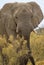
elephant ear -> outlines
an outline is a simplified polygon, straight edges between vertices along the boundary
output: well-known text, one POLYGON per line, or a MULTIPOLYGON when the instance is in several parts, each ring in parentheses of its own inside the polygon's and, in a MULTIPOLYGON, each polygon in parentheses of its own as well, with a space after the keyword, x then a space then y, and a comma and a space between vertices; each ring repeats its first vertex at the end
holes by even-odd
POLYGON ((12 3, 7 3, 2 7, 1 11, 5 13, 6 12, 9 10, 10 10, 13 5, 12 3))
POLYGON ((35 29, 38 25, 39 23, 40 25, 41 20, 42 22, 43 16, 40 6, 36 3, 34 2, 31 2, 27 4, 31 5, 32 9, 32 15, 33 13, 32 19, 32 23, 35 29))
POLYGON ((6 3, 1 10, 2 13, 7 13, 8 12, 8 13, 11 12, 12 13, 14 11, 15 13, 16 9, 18 8, 17 3, 6 3), (9 12, 8 11, 9 11, 9 12))

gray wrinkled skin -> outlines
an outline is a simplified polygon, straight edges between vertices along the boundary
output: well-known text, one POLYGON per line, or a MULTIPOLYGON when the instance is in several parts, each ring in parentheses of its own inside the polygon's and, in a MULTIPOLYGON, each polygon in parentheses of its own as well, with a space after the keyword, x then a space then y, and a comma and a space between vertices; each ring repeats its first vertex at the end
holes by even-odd
MULTIPOLYGON (((9 3, 4 5, 0 12, 0 34, 3 34, 1 35, 6 34, 7 38, 8 37, 11 35, 13 35, 16 39, 16 35, 19 34, 21 37, 23 34, 24 37, 27 41, 27 46, 30 51, 30 41, 29 40, 30 34, 34 29, 34 27, 35 29, 42 20, 43 19, 43 15, 40 7, 37 3, 33 2, 28 2, 30 3, 9 3)), ((30 59, 32 63, 32 65, 36 65, 35 64, 34 60, 32 56, 29 56, 30 59)), ((24 65, 28 64, 27 63, 26 64, 24 60, 24 64, 24 65)), ((22 65, 23 65, 23 64, 19 64, 22 65)), ((29 53, 30 53, 30 52, 29 51, 29 53)), ((21 63, 22 63, 22 62, 21 61, 21 63)))
POLYGON ((16 37, 16 31, 17 33, 21 33, 21 35, 23 35, 24 37, 28 37, 29 35, 29 33, 33 31, 34 28, 36 28, 40 22, 42 21, 43 18, 43 15, 42 12, 38 4, 36 4, 35 2, 30 2, 30 3, 9 3, 4 5, 2 9, 1 9, 1 17, 0 17, 1 21, 0 21, 1 23, 0 23, 0 26, 2 26, 2 29, 0 29, 0 30, 2 30, 2 31, 0 31, 2 34, 5 33, 6 30, 6 33, 9 36, 9 35, 12 35, 16 37), (3 26, 2 26, 3 23, 3 26), (5 27, 5 28, 4 27, 5 27), (4 28, 4 29, 3 29, 4 28), (2 31, 3 31, 3 32, 2 31), (20 31, 20 32, 19 31, 20 31))

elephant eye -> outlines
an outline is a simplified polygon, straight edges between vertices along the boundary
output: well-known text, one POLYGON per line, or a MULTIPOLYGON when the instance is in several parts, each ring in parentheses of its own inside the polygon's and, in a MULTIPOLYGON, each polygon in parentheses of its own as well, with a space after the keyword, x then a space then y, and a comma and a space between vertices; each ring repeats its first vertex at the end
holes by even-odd
POLYGON ((17 19, 18 19, 17 15, 16 18, 17 19))
POLYGON ((33 16, 32 14, 31 19, 33 16))

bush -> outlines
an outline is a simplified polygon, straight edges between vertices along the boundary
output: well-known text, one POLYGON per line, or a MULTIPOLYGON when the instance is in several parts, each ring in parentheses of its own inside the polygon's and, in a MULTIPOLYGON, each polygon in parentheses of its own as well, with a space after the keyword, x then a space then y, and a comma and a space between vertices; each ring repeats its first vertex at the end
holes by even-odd
MULTIPOLYGON (((25 38, 24 37, 20 38, 18 34, 17 37, 14 41, 14 39, 12 35, 11 35, 8 40, 11 42, 7 42, 5 35, 2 37, 0 34, 0 65, 4 65, 2 64, 7 65, 19 65, 20 64, 19 59, 21 57, 25 55, 26 54, 28 54, 28 50, 29 51, 26 45, 27 41, 23 39, 25 38), (21 48, 21 44, 23 44, 22 46, 21 48), (18 54, 17 52, 18 50, 18 54)), ((44 60, 44 35, 39 35, 35 34, 32 32, 30 39, 30 44, 31 42, 30 46, 31 45, 32 54, 34 58, 37 63, 36 64, 38 65, 42 62, 37 62, 40 61, 44 60)), ((29 60, 28 65, 30 64, 31 65, 31 64, 29 60)), ((43 61, 43 63, 44 63, 44 62, 43 61)))

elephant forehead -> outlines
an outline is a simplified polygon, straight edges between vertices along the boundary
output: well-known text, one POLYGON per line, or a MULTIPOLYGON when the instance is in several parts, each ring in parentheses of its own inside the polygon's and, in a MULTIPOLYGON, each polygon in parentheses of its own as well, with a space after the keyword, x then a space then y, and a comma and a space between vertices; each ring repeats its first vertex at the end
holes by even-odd
POLYGON ((16 20, 19 20, 23 22, 25 21, 29 21, 31 19, 32 13, 30 12, 28 12, 28 10, 24 8, 21 10, 20 9, 18 13, 17 11, 16 17, 19 19, 16 20))
POLYGON ((19 14, 19 20, 24 22, 25 20, 25 22, 30 20, 30 13, 29 15, 26 11, 26 13, 23 13, 19 14))
POLYGON ((19 6, 15 13, 16 15, 26 14, 27 12, 27 14, 32 13, 32 7, 28 6, 27 5, 26 3, 25 5, 19 6), (16 13, 16 12, 17 12, 18 13, 16 13))

